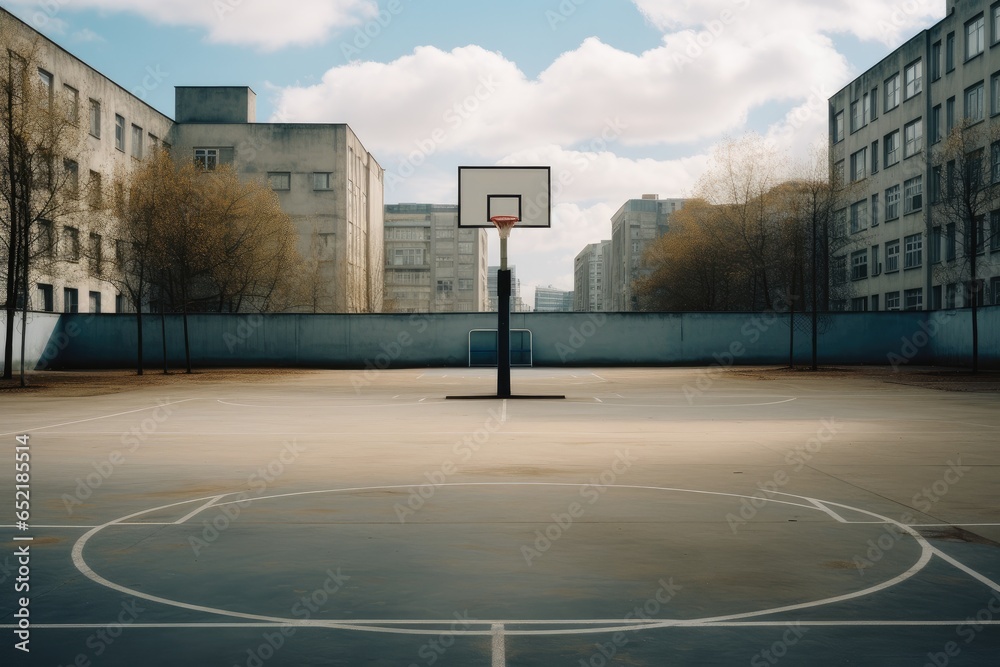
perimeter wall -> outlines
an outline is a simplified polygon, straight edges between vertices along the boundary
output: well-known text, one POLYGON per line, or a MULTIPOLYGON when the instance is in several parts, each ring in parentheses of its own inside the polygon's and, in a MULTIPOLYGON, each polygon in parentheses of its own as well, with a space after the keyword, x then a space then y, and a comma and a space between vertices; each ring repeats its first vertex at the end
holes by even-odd
MULTIPOLYGON (((358 315, 289 314, 257 315, 198 314, 187 317, 192 365, 199 367, 250 367, 255 366, 332 368, 467 367, 469 334, 473 329, 496 329, 496 314, 485 313, 460 314, 358 315)), ((790 316, 783 313, 517 313, 511 315, 511 328, 532 331, 534 366, 676 366, 788 364, 790 346, 790 316)), ((971 354, 971 316, 968 310, 928 312, 852 313, 822 314, 819 319, 819 362, 826 364, 867 364, 968 365, 971 354)), ((135 367, 138 333, 135 315, 30 313, 26 351, 27 369, 90 369, 135 367)), ((179 315, 143 315, 143 348, 146 367, 162 367, 165 331, 167 362, 172 369, 184 366, 183 321, 179 315)), ((980 359, 984 367, 1000 368, 1000 306, 980 309, 980 359)), ((794 342, 796 364, 810 362, 810 323, 807 315, 795 317, 794 342)), ((14 349, 20 350, 20 323, 18 319, 14 349)))

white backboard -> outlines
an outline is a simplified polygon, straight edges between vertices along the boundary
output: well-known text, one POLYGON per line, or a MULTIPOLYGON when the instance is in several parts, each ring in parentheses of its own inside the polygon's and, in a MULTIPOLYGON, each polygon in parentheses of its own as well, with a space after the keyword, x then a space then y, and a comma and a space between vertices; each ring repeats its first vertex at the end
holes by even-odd
POLYGON ((515 228, 551 228, 551 168, 547 166, 500 166, 484 167, 467 166, 458 168, 458 223, 460 228, 493 228, 491 217, 499 215, 514 215, 520 218, 515 228))

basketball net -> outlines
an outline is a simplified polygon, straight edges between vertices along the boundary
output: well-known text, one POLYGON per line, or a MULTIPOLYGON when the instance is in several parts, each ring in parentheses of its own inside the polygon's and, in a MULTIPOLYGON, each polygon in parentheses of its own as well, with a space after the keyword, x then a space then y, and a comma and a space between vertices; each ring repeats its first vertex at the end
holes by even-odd
POLYGON ((491 218, 491 222, 495 225, 498 230, 502 240, 506 240, 508 239, 513 228, 519 220, 517 216, 500 215, 491 218))

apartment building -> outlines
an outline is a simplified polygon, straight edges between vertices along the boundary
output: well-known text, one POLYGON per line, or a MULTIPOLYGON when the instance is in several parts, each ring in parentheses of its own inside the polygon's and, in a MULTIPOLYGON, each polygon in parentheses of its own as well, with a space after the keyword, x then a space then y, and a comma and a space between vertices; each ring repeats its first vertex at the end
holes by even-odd
POLYGON ((458 205, 398 204, 385 206, 385 310, 389 312, 485 312, 489 309, 487 233, 485 229, 458 229, 458 205))
POLYGON ((317 268, 318 284, 313 309, 323 312, 380 312, 383 292, 383 170, 349 127, 343 124, 284 124, 256 123, 256 94, 248 87, 177 87, 175 119, 167 117, 1 8, 0 19, 23 44, 38 44, 38 77, 53 98, 60 96, 79 125, 84 144, 81 153, 62 165, 86 194, 83 212, 42 224, 41 234, 51 239, 49 256, 38 258, 28 305, 35 310, 65 312, 124 312, 129 305, 107 279, 116 249, 113 221, 100 212, 102 193, 118 171, 131 169, 155 148, 166 147, 177 161, 194 161, 208 172, 223 164, 231 164, 242 177, 267 180, 278 194, 282 209, 289 214, 298 229, 300 253, 317 268))
MULTIPOLYGON (((829 99, 831 173, 841 192, 833 226, 838 254, 832 258, 832 280, 851 295, 832 304, 834 308, 859 311, 920 310, 968 306, 974 293, 980 304, 1000 304, 1000 200, 979 223, 979 238, 975 244, 980 282, 975 288, 968 285, 968 255, 961 222, 946 214, 940 200, 954 166, 942 161, 941 150, 952 129, 965 122, 989 135, 1000 116, 1000 3, 983 0, 947 0, 947 16, 935 26, 919 33, 829 99)), ((979 146, 993 156, 990 180, 1000 180, 1000 143, 979 146)))
POLYGON ((656 194, 648 194, 639 199, 626 201, 612 218, 612 237, 609 249, 610 261, 604 262, 605 284, 603 310, 611 312, 638 311, 637 297, 634 293, 634 282, 646 273, 642 263, 644 252, 654 240, 665 234, 668 229, 670 216, 684 207, 685 199, 661 199, 656 194))
POLYGON ((573 310, 579 312, 599 312, 604 310, 604 295, 606 286, 605 273, 605 253, 610 250, 611 241, 607 240, 599 243, 589 244, 576 257, 574 263, 574 287, 573 310))

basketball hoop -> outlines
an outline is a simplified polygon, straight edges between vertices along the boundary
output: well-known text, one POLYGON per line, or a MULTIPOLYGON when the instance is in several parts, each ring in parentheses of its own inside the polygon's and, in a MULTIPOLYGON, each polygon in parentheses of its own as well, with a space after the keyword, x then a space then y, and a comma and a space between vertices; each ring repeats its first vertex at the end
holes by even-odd
POLYGON ((518 216, 506 215, 499 215, 491 217, 491 221, 499 231, 500 237, 503 241, 508 239, 513 228, 519 220, 518 216))

